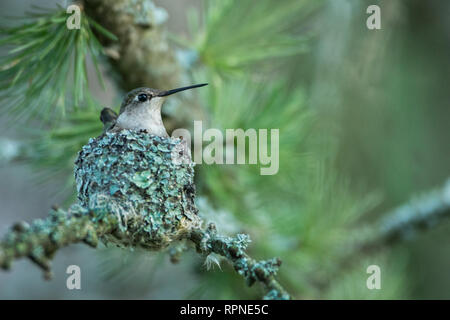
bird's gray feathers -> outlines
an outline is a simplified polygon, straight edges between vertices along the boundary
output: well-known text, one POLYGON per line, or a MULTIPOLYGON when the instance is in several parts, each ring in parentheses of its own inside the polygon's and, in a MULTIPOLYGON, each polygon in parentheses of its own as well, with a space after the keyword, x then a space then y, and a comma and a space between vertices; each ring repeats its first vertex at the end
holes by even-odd
POLYGON ((131 103, 135 98, 137 96, 140 94, 144 93, 153 96, 160 94, 160 90, 145 87, 142 87, 134 89, 127 93, 123 100, 121 105, 119 114, 123 113, 125 109, 125 107, 131 103))

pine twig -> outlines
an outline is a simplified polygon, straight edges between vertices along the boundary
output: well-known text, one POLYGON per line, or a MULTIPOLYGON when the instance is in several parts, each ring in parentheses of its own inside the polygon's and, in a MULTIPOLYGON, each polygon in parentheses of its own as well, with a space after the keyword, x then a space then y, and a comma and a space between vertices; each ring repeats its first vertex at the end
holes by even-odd
POLYGON ((200 229, 194 230, 191 234, 190 239, 196 246, 198 252, 206 256, 211 253, 215 253, 224 257, 232 264, 234 268, 240 275, 244 277, 248 286, 252 285, 257 281, 262 283, 266 293, 263 299, 274 300, 287 300, 292 298, 289 294, 279 283, 274 277, 281 264, 281 259, 275 258, 269 260, 257 261, 252 258, 244 251, 247 245, 250 240, 248 236, 244 234, 239 234, 234 238, 222 236, 217 234, 215 224, 209 224, 206 230, 200 229))
POLYGON ((450 217, 450 178, 442 188, 429 192, 417 197, 385 214, 383 219, 373 227, 374 231, 368 236, 351 246, 347 253, 340 259, 340 263, 326 279, 317 279, 314 281, 316 285, 322 292, 326 290, 331 283, 330 279, 338 278, 343 272, 348 270, 361 260, 361 256, 371 255, 394 246, 413 239, 418 235, 438 225, 442 222, 448 221, 450 217))
POLYGON ((159 88, 172 88, 179 84, 178 81, 181 76, 181 70, 174 53, 168 44, 166 27, 167 13, 161 8, 156 7, 152 1, 132 0, 82 0, 86 13, 106 29, 118 38, 117 43, 99 35, 100 42, 106 48, 105 52, 110 58, 110 62, 120 76, 120 85, 125 91, 143 86, 159 88))
POLYGON ((391 246, 412 239, 420 233, 438 225, 442 222, 450 218, 450 178, 442 188, 430 192, 418 197, 412 199, 407 203, 398 207, 385 215, 385 217, 378 225, 377 232, 370 238, 360 245, 358 251, 369 253, 376 251, 384 247, 391 246))
POLYGON ((97 247, 99 238, 113 231, 117 225, 117 220, 113 219, 109 216, 99 220, 95 219, 94 212, 88 212, 84 210, 69 211, 67 212, 56 208, 46 219, 37 219, 30 225, 24 222, 20 222, 15 224, 0 243, 0 267, 5 270, 10 270, 13 259, 18 259, 23 257, 27 257, 40 267, 44 272, 44 277, 49 280, 52 276, 50 262, 55 252, 61 248, 76 243, 83 242, 94 248, 97 247))
MULTIPOLYGON (((30 225, 23 222, 15 224, 0 243, 0 268, 9 270, 14 259, 27 257, 44 271, 44 277, 48 279, 52 278, 51 267, 51 260, 58 249, 76 243, 83 242, 96 249, 99 239, 105 236, 114 234, 119 224, 118 220, 112 215, 98 214, 94 211, 89 211, 77 206, 67 212, 56 208, 46 219, 37 219, 30 225)), ((257 281, 261 282, 264 286, 266 294, 263 299, 287 299, 291 298, 285 289, 273 278, 282 262, 278 259, 256 261, 243 251, 250 241, 247 235, 239 234, 234 238, 222 236, 217 234, 214 224, 210 224, 206 229, 195 229, 185 236, 195 244, 198 252, 206 256, 213 252, 226 258, 234 267, 237 272, 245 278, 247 285, 251 286, 257 281)))

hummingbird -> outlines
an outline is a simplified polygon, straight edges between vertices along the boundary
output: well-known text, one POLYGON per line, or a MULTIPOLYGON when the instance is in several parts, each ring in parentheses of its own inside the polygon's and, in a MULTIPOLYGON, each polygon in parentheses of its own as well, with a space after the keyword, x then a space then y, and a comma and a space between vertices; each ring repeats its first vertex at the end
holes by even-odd
POLYGON ((104 125, 104 134, 92 139, 81 149, 75 162, 74 174, 77 186, 79 205, 84 208, 88 208, 94 217, 104 217, 112 214, 118 219, 111 219, 112 223, 118 223, 113 234, 107 234, 104 238, 120 246, 141 247, 158 250, 185 238, 193 230, 199 228, 202 222, 195 204, 194 164, 191 159, 188 141, 178 138, 169 137, 163 124, 161 116, 161 110, 165 97, 184 90, 205 86, 207 84, 199 84, 165 91, 148 88, 138 88, 131 91, 126 95, 117 114, 109 108, 101 110, 100 119, 104 125))
POLYGON ((114 132, 119 132, 123 129, 138 130, 144 130, 148 133, 165 138, 169 137, 162 121, 161 110, 163 104, 166 97, 175 93, 186 90, 200 87, 208 85, 204 83, 164 91, 150 88, 143 87, 135 89, 126 94, 121 105, 118 117, 114 121, 115 112, 108 108, 103 108, 100 120, 104 123, 105 131, 114 132), (111 125, 111 120, 114 123, 111 125))

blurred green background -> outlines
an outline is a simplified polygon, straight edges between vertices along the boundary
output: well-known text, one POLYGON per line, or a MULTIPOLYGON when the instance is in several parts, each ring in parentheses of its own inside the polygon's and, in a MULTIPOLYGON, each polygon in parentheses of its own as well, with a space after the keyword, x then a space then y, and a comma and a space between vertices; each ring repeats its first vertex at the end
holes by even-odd
MULTIPOLYGON (((365 226, 377 221, 388 210, 403 203, 416 194, 442 184, 450 175, 450 122, 450 2, 443 0, 407 0, 385 1, 332 0, 324 1, 272 0, 248 1, 158 0, 154 3, 168 12, 167 24, 172 46, 181 62, 184 82, 209 82, 208 89, 178 102, 167 107, 165 122, 177 121, 189 127, 193 119, 201 118, 213 128, 280 128, 280 172, 273 176, 260 176, 258 166, 199 165, 196 169, 200 211, 225 233, 245 232, 252 236, 250 252, 256 258, 281 257, 280 281, 296 298, 323 299, 450 299, 450 223, 443 223, 409 241, 374 255, 362 255, 351 268, 336 272, 353 239, 366 232, 365 226), (372 264, 380 265, 382 272, 382 290, 368 290, 366 267, 372 264), (382 30, 368 30, 366 7, 376 3, 381 9, 382 30), (185 57, 194 57, 195 65, 184 66, 185 57), (180 107, 183 103, 193 111, 186 112, 180 107)), ((50 283, 43 280, 38 269, 30 266, 30 261, 17 261, 10 273, 0 272, 0 299, 103 299, 259 298, 261 291, 257 288, 245 288, 243 282, 226 263, 207 272, 202 259, 193 252, 185 254, 179 264, 172 266, 166 254, 132 252, 116 249, 93 250, 76 244, 58 252, 53 263, 55 277, 50 283), (82 290, 67 291, 65 270, 70 263, 80 265, 82 272, 82 290)), ((45 134, 29 141, 29 127, 39 127, 49 132, 70 126, 88 137, 101 133, 100 122, 90 133, 78 128, 80 124, 70 120, 72 110, 52 124, 39 125, 39 120, 24 122, 7 115, 3 107, 0 119, 1 158, 0 175, 0 234, 4 234, 14 221, 44 217, 53 203, 64 203, 72 194, 71 163, 85 136, 79 141, 70 136, 45 134), (8 157, 18 147, 29 151, 25 161, 10 161, 8 157)), ((106 60, 102 60, 102 70, 106 83, 105 91, 94 81, 89 85, 97 101, 94 109, 80 109, 92 113, 91 120, 96 123, 99 110, 105 106, 117 106, 123 93, 106 60)), ((23 15, 33 1, 2 1, 0 11, 9 15, 23 15)), ((56 2, 43 0, 41 4, 53 8, 56 2)), ((95 74, 92 64, 88 64, 88 76, 95 74)), ((7 57, 8 48, 1 48, 1 54, 7 57)))

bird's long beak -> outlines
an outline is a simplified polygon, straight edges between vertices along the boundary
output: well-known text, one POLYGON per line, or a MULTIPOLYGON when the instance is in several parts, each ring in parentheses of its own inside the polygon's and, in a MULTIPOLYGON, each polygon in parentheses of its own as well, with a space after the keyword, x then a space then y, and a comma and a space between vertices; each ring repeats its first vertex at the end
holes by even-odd
POLYGON ((202 83, 204 84, 199 84, 183 87, 178 88, 165 91, 164 91, 157 95, 160 97, 166 96, 182 91, 195 88, 202 87, 207 85, 207 83, 202 83))

